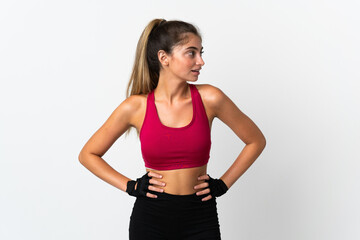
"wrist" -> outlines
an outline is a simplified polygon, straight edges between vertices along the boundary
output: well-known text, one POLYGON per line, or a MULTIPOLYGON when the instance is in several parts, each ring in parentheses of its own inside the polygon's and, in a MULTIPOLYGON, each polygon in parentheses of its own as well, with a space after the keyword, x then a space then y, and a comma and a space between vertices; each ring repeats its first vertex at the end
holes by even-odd
POLYGON ((133 180, 129 180, 126 185, 126 189, 125 192, 127 192, 130 196, 135 190, 135 186, 137 182, 133 180))
POLYGON ((229 185, 221 178, 218 179, 221 180, 223 182, 227 189, 229 189, 229 185))

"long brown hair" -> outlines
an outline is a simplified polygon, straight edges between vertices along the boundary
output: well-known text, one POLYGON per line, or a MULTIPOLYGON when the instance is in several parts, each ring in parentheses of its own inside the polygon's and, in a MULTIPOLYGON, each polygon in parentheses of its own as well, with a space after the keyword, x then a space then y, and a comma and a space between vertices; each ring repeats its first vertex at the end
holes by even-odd
MULTIPOLYGON (((159 50, 164 50, 167 54, 171 55, 174 47, 180 45, 186 44, 188 38, 187 33, 192 33, 196 35, 202 40, 199 29, 194 25, 183 21, 175 20, 167 21, 164 19, 153 19, 145 28, 142 33, 137 44, 135 59, 131 76, 126 89, 126 98, 132 95, 141 94, 147 94, 157 87, 160 71, 162 67, 157 54, 159 50)), ((130 133, 131 129, 130 127, 126 132, 126 136, 130 133)), ((139 138, 139 133, 137 130, 137 135, 139 138)))

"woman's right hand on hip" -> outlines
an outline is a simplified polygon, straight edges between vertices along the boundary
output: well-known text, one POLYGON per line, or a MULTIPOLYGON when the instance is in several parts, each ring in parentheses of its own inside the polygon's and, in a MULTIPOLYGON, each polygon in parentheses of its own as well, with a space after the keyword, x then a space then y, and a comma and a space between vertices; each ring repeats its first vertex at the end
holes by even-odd
POLYGON ((152 198, 158 198, 156 197, 158 196, 147 191, 150 190, 158 192, 163 192, 163 189, 157 186, 162 186, 162 187, 166 185, 166 183, 153 179, 151 178, 153 177, 158 178, 162 178, 162 175, 159 174, 154 172, 148 171, 148 172, 141 177, 142 178, 137 178, 137 180, 136 181, 132 180, 128 181, 126 191, 129 195, 137 197, 140 196, 146 196, 152 198))

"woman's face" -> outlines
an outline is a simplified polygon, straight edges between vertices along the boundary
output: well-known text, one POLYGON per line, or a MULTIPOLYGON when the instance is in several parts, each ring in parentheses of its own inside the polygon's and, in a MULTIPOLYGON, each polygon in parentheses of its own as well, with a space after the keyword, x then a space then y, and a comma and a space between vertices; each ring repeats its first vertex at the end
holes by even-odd
POLYGON ((172 54, 168 58, 168 64, 167 71, 173 75, 177 77, 186 81, 192 81, 197 80, 200 73, 200 70, 205 63, 202 58, 202 48, 203 50, 201 39, 193 33, 188 33, 187 35, 189 41, 185 44, 174 47, 172 54))

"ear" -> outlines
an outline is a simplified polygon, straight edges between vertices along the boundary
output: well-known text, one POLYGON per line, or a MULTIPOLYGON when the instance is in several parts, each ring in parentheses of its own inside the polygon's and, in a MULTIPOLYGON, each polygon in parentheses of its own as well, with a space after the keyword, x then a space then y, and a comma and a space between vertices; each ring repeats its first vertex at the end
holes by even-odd
POLYGON ((159 50, 158 53, 158 58, 160 62, 163 66, 168 66, 169 62, 169 55, 163 50, 159 50))

